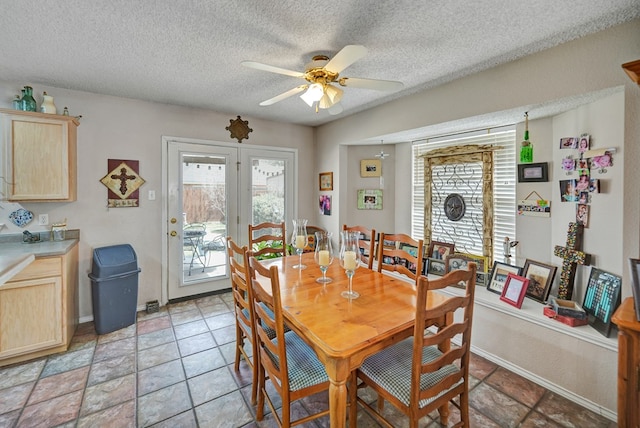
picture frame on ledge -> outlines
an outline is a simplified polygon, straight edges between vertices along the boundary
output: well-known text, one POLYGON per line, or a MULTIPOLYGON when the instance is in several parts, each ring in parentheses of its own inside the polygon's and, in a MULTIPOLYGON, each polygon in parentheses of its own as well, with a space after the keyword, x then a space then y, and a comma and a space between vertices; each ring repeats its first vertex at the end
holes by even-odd
POLYGON ((622 282, 621 277, 594 267, 592 266, 589 278, 582 307, 587 312, 589 325, 606 337, 610 337, 612 328, 611 317, 620 304, 621 298, 620 294, 622 282))
POLYGON ((490 291, 494 293, 501 294, 503 290, 508 274, 511 273, 516 275, 520 275, 522 271, 522 267, 512 265, 498 261, 494 261, 490 276, 489 276, 486 288, 490 291))
POLYGON ((541 303, 546 303, 557 269, 557 267, 532 260, 526 258, 522 273, 522 275, 530 281, 527 289, 526 296, 541 303))
POLYGON ((520 309, 522 306, 527 289, 529 281, 527 278, 509 273, 506 279, 503 290, 499 299, 505 302, 520 309))

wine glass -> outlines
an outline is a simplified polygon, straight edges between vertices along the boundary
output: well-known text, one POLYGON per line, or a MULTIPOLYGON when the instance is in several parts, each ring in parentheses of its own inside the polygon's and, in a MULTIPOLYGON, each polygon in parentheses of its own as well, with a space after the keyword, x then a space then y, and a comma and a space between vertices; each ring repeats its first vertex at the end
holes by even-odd
POLYGON ((307 230, 306 232, 307 219, 293 219, 293 232, 291 238, 291 244, 295 249, 299 257, 299 263, 293 266, 294 269, 306 269, 306 265, 302 265, 302 258, 303 250, 307 244, 307 230))
POLYGON ((354 299, 359 297, 359 293, 353 291, 352 286, 352 279, 356 269, 359 267, 359 238, 360 232, 344 231, 341 234, 340 263, 343 268, 344 268, 349 281, 348 286, 348 291, 343 291, 340 296, 350 299, 354 299))
POLYGON ((319 266, 322 273, 322 277, 316 279, 317 282, 325 284, 330 282, 333 280, 325 276, 329 266, 333 261, 333 253, 331 239, 333 233, 319 231, 315 233, 315 250, 314 257, 316 262, 319 266))

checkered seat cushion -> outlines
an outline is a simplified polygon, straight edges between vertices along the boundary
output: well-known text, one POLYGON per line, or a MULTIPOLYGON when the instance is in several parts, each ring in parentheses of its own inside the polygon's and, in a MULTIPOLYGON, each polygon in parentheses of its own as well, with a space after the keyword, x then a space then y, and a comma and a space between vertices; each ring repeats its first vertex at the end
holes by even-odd
MULTIPOLYGON (((367 358, 359 370, 398 399, 405 405, 409 407, 410 398, 413 343, 413 338, 409 338, 367 358)), ((434 385, 449 374, 459 371, 457 366, 450 364, 435 372, 422 375, 420 388, 424 390, 434 385)), ((437 358, 442 354, 435 345, 423 348, 422 364, 424 364, 437 358)), ((447 391, 443 391, 434 397, 420 401, 419 408, 423 407, 447 391)), ((451 387, 453 388, 460 384, 462 380, 451 387)))
MULTIPOLYGON (((294 332, 289 331, 285 333, 285 344, 287 357, 288 371, 288 378, 291 391, 296 391, 325 382, 329 380, 324 367, 317 357, 314 351, 294 332)), ((279 368, 279 362, 277 356, 270 353, 269 355, 275 366, 279 368)), ((276 338, 273 343, 278 343, 276 338)))

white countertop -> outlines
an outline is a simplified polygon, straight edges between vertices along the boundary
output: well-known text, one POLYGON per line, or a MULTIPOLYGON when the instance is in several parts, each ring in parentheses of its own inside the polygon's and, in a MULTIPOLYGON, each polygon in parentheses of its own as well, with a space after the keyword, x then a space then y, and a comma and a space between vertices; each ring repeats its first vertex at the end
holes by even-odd
POLYGON ((0 286, 10 279, 16 274, 26 267, 38 257, 62 255, 66 254, 78 241, 76 238, 62 241, 44 241, 36 243, 32 243, 13 242, 0 244, 0 286))

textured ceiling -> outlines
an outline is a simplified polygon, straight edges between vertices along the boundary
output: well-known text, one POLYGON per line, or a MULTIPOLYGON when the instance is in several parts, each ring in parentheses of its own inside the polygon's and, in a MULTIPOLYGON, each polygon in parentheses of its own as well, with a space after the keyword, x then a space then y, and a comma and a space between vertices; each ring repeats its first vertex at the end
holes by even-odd
POLYGON ((315 126, 454 79, 498 65, 591 33, 640 17, 640 0, 475 0, 402 0, 379 2, 368 0, 328 0, 318 3, 287 0, 206 1, 186 0, 0 0, 0 79, 35 85, 43 85, 213 110, 224 113, 315 126), (313 55, 325 54, 331 57, 347 44, 359 44, 369 49, 366 56, 343 71, 340 76, 395 80, 404 82, 404 90, 392 93, 344 87, 343 113, 334 117, 322 110, 317 113, 296 96, 263 108, 259 103, 303 83, 301 79, 247 68, 240 65, 242 60, 252 60, 300 72, 313 55))

